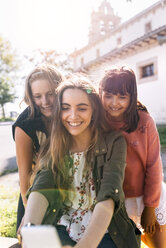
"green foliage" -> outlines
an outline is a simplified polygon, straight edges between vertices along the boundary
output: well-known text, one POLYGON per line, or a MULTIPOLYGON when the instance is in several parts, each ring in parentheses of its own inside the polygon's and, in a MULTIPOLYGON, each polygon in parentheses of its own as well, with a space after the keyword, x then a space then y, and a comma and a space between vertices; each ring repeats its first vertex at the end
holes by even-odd
POLYGON ((12 93, 10 87, 11 89, 10 83, 9 85, 8 79, 5 79, 0 77, 0 105, 5 105, 3 104, 10 102, 14 102, 12 101, 16 98, 15 97, 14 93, 12 93))
POLYGON ((0 208, 0 236, 5 237, 16 237, 16 222, 17 210, 18 198, 19 194, 18 190, 15 190, 12 188, 11 187, 7 188, 1 185, 0 186, 0 197, 1 201, 0 208))
POLYGON ((63 53, 59 53, 55 50, 46 50, 36 49, 38 50, 34 50, 31 55, 25 57, 29 62, 33 64, 33 66, 37 66, 39 64, 51 64, 55 66, 65 73, 71 72, 72 70, 72 63, 70 58, 68 54, 67 53, 61 54, 63 53))
POLYGON ((157 125, 157 127, 159 134, 160 139, 161 147, 166 147, 166 125, 157 125))
POLYGON ((16 77, 16 75, 15 73, 17 69, 16 55, 12 49, 9 41, 5 40, 0 36, 0 103, 2 110, 2 114, 5 119, 5 114, 4 105, 9 102, 13 102, 15 98, 14 85, 13 83, 16 77))
POLYGON ((5 76, 6 78, 8 75, 8 80, 10 80, 9 75, 14 75, 14 74, 18 67, 16 58, 16 54, 15 53, 12 49, 11 45, 9 41, 4 39, 0 36, 0 71, 1 77, 5 76))
POLYGON ((13 118, 7 117, 9 118, 0 118, 0 122, 4 122, 13 121, 13 123, 16 119, 17 118, 13 118))
POLYGON ((16 98, 15 93, 11 92, 11 86, 7 80, 8 79, 5 79, 1 77, 0 78, 0 106, 1 104, 3 118, 5 118, 5 112, 4 105, 9 102, 13 102, 15 98, 16 98))

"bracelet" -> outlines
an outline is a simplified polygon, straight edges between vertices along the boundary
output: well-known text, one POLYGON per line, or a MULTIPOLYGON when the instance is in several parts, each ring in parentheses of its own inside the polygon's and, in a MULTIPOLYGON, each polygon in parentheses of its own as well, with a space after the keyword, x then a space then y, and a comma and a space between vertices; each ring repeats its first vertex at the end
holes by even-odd
POLYGON ((34 226, 36 225, 30 222, 29 222, 25 225, 23 226, 26 227, 34 226))
POLYGON ((18 243, 21 245, 22 245, 22 238, 21 234, 17 234, 18 243))

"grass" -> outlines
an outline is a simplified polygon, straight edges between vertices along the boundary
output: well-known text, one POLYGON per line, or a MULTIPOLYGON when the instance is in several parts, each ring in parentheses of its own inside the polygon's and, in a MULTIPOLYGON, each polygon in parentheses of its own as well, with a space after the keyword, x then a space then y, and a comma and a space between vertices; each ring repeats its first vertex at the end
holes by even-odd
POLYGON ((0 172, 0 177, 11 173, 18 172, 18 168, 13 168, 9 169, 5 169, 4 171, 0 172))
POLYGON ((15 121, 15 118, 9 118, 11 117, 3 118, 4 117, 0 118, 0 122, 14 121, 15 121))
POLYGON ((0 185, 0 197, 1 201, 0 208, 0 236, 3 237, 11 237, 15 238, 16 236, 16 223, 17 209, 17 205, 18 201, 19 191, 14 189, 10 187, 6 187, 2 185, 0 185))
POLYGON ((159 134, 160 139, 161 147, 165 147, 166 149, 166 125, 157 125, 157 127, 159 134))

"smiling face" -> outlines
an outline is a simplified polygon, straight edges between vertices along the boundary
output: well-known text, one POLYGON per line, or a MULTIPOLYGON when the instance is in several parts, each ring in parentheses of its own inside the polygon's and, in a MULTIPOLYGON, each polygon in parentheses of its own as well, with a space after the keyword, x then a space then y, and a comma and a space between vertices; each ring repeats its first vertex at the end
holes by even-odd
POLYGON ((37 80, 33 81, 31 85, 32 97, 35 104, 39 109, 42 114, 46 117, 51 117, 53 108, 53 104, 55 97, 53 90, 51 87, 50 83, 45 79, 39 79, 41 80, 37 80))
POLYGON ((88 137, 90 132, 90 126, 92 115, 92 107, 87 95, 85 92, 79 89, 66 89, 63 93, 61 106, 62 110, 61 119, 62 117, 62 122, 65 127, 69 133, 73 136, 78 137, 88 137))
POLYGON ((124 117, 124 114, 128 107, 130 103, 130 96, 127 92, 126 95, 122 95, 118 93, 117 94, 113 94, 109 92, 105 91, 102 91, 102 93, 101 97, 103 105, 109 116, 112 120, 121 121, 123 121, 124 117))

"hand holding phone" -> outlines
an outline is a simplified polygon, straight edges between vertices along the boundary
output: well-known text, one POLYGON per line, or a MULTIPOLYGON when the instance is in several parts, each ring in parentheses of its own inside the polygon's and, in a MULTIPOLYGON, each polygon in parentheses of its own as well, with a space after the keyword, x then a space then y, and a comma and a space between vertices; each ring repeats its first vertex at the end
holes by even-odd
POLYGON ((50 225, 34 225, 36 226, 31 226, 29 227, 25 226, 21 228, 20 232, 22 237, 22 247, 25 248, 62 248, 60 240, 57 232, 55 227, 50 225))

